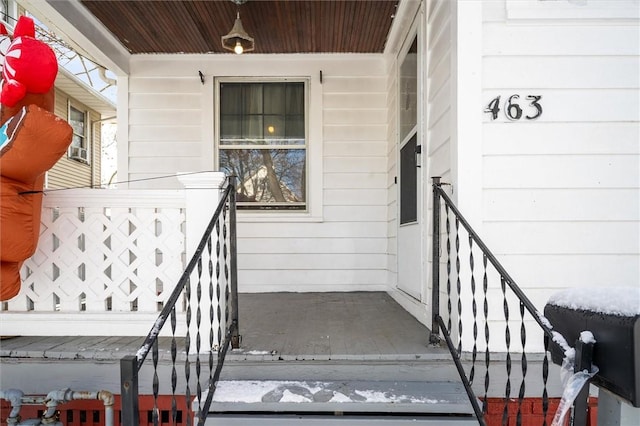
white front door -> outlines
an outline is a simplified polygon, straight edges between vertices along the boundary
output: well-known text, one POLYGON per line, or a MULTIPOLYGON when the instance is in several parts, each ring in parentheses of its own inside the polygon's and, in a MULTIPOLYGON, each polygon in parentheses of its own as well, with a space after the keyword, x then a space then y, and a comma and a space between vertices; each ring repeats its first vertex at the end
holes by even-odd
POLYGON ((423 301, 423 251, 422 184, 423 180, 422 171, 421 138, 419 122, 421 85, 420 78, 418 35, 414 31, 412 36, 408 38, 399 58, 398 77, 399 142, 398 161, 398 272, 398 288, 419 301, 423 301))

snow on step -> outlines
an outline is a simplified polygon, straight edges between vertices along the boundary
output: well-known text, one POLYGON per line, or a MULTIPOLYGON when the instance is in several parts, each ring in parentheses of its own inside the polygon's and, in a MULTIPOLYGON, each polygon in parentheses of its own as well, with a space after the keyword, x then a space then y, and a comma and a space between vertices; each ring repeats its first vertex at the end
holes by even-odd
POLYGON ((405 413, 454 414, 466 415, 473 413, 462 384, 450 382, 413 382, 347 381, 318 382, 310 381, 244 381, 220 381, 214 396, 210 412, 334 412, 405 413))

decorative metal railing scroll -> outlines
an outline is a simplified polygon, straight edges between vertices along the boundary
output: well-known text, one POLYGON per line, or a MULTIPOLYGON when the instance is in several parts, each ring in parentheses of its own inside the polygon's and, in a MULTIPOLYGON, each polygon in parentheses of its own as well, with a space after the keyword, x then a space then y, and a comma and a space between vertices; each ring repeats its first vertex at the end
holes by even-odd
POLYGON ((229 346, 239 348, 236 246, 236 210, 234 177, 229 177, 218 205, 192 257, 136 355, 121 358, 121 369, 122 424, 139 425, 138 382, 139 374, 147 356, 151 352, 153 367, 152 388, 154 407, 151 421, 156 426, 160 424, 158 401, 159 395, 171 395, 172 400, 169 424, 178 424, 177 398, 184 398, 188 413, 185 425, 191 425, 194 416, 199 426, 204 425, 229 346), (159 368, 160 351, 158 336, 168 319, 170 326, 170 364, 168 377, 161 377, 162 373, 159 368), (177 311, 185 305, 186 313, 183 336, 177 333, 177 311), (161 384, 169 383, 170 389, 160 389, 161 384), (181 362, 183 375, 177 373, 181 362), (178 357, 179 344, 183 347, 178 357), (182 384, 178 390, 178 381, 182 384))
POLYGON ((527 351, 527 332, 544 341, 544 351, 536 386, 542 385, 543 426, 550 424, 554 414, 549 412, 549 402, 547 389, 549 366, 547 351, 550 345, 556 345, 550 324, 527 297, 473 229, 443 189, 439 177, 433 179, 433 227, 432 268, 433 284, 432 290, 433 312, 430 342, 439 343, 442 335, 450 351, 480 424, 485 425, 486 404, 481 404, 476 395, 483 401, 487 401, 488 396, 502 389, 504 400, 502 415, 502 424, 507 426, 514 417, 517 426, 523 424, 523 402, 534 373, 527 351))

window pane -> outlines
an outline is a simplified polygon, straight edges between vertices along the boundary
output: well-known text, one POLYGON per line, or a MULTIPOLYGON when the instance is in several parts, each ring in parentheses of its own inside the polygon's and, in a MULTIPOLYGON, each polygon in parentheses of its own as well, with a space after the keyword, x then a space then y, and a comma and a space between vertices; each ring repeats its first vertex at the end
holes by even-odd
POLYGON ((264 84, 264 114, 274 114, 285 115, 285 87, 286 87, 284 83, 271 83, 267 84, 264 84))
POLYGON ((72 137, 72 140, 71 145, 75 147, 84 147, 84 138, 83 138, 80 136, 74 134, 72 137))
POLYGON ((297 83, 288 83, 286 89, 286 113, 289 114, 304 115, 304 83, 299 82, 297 83))
POLYGON ((264 120, 264 133, 265 139, 283 139, 285 135, 285 122, 283 116, 275 115, 265 115, 264 120))
POLYGON ((85 114, 82 112, 72 107, 71 106, 69 114, 69 124, 72 126, 74 133, 83 136, 85 135, 85 114))
POLYGON ((294 139, 305 139, 305 119, 304 115, 290 115, 286 117, 286 137, 294 139))
POLYGON ((261 84, 251 83, 253 84, 245 84, 243 87, 244 96, 243 113, 248 114, 263 114, 263 85, 261 84))
POLYGON ((229 83, 225 83, 220 85, 220 110, 221 114, 242 114, 242 86, 239 84, 229 83))
POLYGON ((400 223, 404 224, 417 221, 417 169, 416 156, 417 136, 415 135, 401 148, 400 157, 400 182, 401 186, 400 197, 400 223))
POLYGON ((302 149, 220 149, 220 170, 230 175, 238 176, 238 202, 278 203, 295 202, 302 203, 306 201, 305 189, 306 185, 306 151, 302 149))
POLYGON ((399 88, 399 96, 398 103, 400 114, 400 141, 404 140, 417 123, 417 80, 418 72, 417 37, 415 37, 409 50, 400 67, 399 88))
POLYGON ((221 120, 220 127, 220 136, 223 141, 221 143, 227 143, 223 140, 228 139, 238 139, 242 138, 242 116, 236 115, 224 115, 221 120))
POLYGON ((263 139, 263 116, 259 115, 246 116, 243 123, 242 135, 243 139, 251 140, 255 141, 256 139, 261 140, 263 139))

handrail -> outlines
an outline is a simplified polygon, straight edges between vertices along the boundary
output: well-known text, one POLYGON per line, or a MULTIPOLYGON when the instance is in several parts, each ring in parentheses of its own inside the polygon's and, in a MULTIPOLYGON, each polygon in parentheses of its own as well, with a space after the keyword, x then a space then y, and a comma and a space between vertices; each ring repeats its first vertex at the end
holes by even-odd
MULTIPOLYGON (((548 337, 553 339, 553 332, 543 320, 544 316, 541 312, 537 310, 533 304, 516 283, 499 261, 474 230, 450 198, 442 188, 439 177, 435 177, 433 186, 434 194, 444 199, 446 204, 451 210, 481 250, 487 257, 488 260, 505 280, 507 284, 532 316, 548 337)), ((434 305, 434 309, 439 309, 439 305, 434 305)))
MULTIPOLYGON (((173 394, 172 413, 175 422, 176 414, 175 394, 176 388, 176 368, 177 348, 175 332, 176 326, 176 305, 182 294, 186 299, 186 309, 187 333, 185 341, 187 356, 185 364, 187 410, 191 403, 191 392, 189 383, 191 366, 188 353, 191 340, 189 330, 192 308, 190 276, 197 271, 198 276, 196 309, 196 368, 197 392, 195 396, 200 404, 202 392, 199 381, 201 368, 200 355, 201 338, 199 328, 202 317, 201 312, 201 281, 203 257, 208 255, 209 265, 209 300, 213 304, 213 254, 216 262, 216 294, 217 310, 212 304, 209 309, 209 328, 210 336, 208 392, 204 404, 199 406, 196 415, 198 425, 202 426, 208 413, 229 346, 238 349, 240 340, 239 332, 237 284, 236 203, 235 177, 229 176, 216 209, 194 253, 155 322, 135 356, 125 356, 121 360, 122 423, 128 425, 139 424, 138 399, 138 374, 149 353, 153 352, 154 375, 153 382, 154 408, 156 408, 159 387, 157 371, 158 355, 158 336, 166 322, 170 317, 172 331, 171 354, 173 365, 171 385, 173 394), (217 319, 218 325, 218 341, 216 345, 213 340, 214 324, 217 319), (216 252, 212 254, 212 237, 214 230, 217 235, 216 252), (213 363, 213 353, 217 346, 217 361, 215 371, 211 371, 213 363), (220 285, 220 278, 224 278, 224 290, 220 285), (221 328, 222 321, 226 323, 224 332, 221 328), (227 210, 229 231, 227 236, 227 210), (221 268, 225 276, 220 277, 221 268), (222 269, 219 262, 224 263, 222 269), (217 318, 213 316, 217 311, 217 318)), ((153 423, 158 425, 157 410, 153 409, 153 423)), ((191 425, 191 416, 187 414, 187 425, 191 425)))
POLYGON ((514 322, 516 318, 509 319, 510 311, 519 312, 520 332, 520 342, 522 346, 521 371, 521 382, 518 395, 516 424, 520 425, 522 421, 522 405, 525 393, 527 370, 525 312, 530 315, 543 332, 545 350, 542 362, 543 406, 543 424, 547 424, 548 400, 546 387, 548 375, 548 348, 552 345, 564 352, 562 338, 552 330, 552 325, 534 305, 474 230, 444 190, 440 177, 433 177, 433 203, 432 218, 433 222, 432 271, 432 325, 429 339, 432 344, 440 344, 442 333, 480 425, 486 425, 487 403, 491 378, 489 372, 492 361, 490 346, 489 305, 489 265, 497 272, 503 297, 502 304, 504 319, 504 345, 497 351, 506 351, 505 363, 506 371, 506 379, 502 423, 507 422, 511 411, 508 406, 511 395, 511 376, 512 370, 510 321, 514 322), (482 290, 484 297, 484 340, 479 343, 485 346, 484 355, 484 405, 481 410, 472 386, 478 362, 478 305, 476 298, 477 284, 474 255, 479 251, 482 256, 482 290), (440 293, 441 221, 442 199, 446 216, 446 253, 442 255, 447 257, 446 302, 448 319, 446 324, 440 312, 440 293), (463 342, 472 343, 469 375, 465 372, 462 360, 463 342), (469 310, 473 318, 472 328, 465 324, 463 313, 469 310), (461 249, 460 245, 461 235, 467 233, 469 248, 461 249), (517 310, 510 306, 507 288, 516 296, 513 303, 518 305, 517 310), (468 250, 468 264, 461 263, 460 252, 468 250), (467 283, 461 277, 467 277, 461 269, 468 267, 469 287, 464 287, 467 283), (454 218, 455 230, 451 232, 450 225, 450 214, 454 218), (458 345, 456 349, 451 334, 457 335, 458 345), (457 330, 452 326, 452 319, 457 317, 457 330), (466 334, 468 329, 472 330, 472 339, 466 334), (457 312, 452 308, 457 295, 456 304, 457 312), (455 241, 452 253, 452 233, 455 241), (461 295, 465 293, 469 295, 469 300, 461 295), (471 302, 466 311, 462 307, 471 302))

